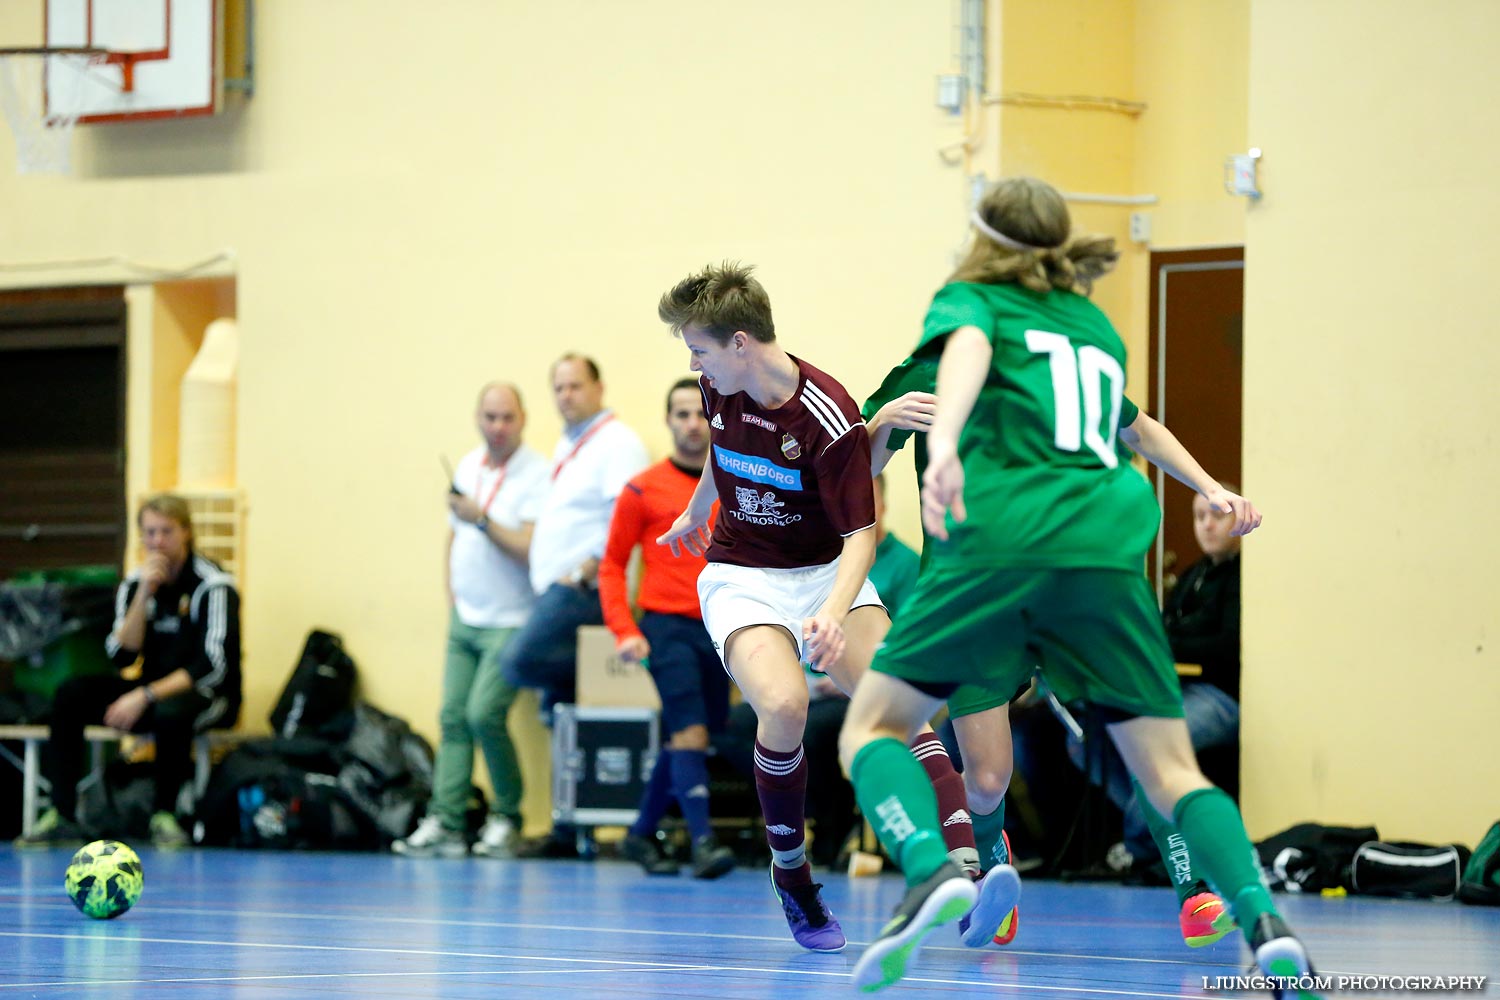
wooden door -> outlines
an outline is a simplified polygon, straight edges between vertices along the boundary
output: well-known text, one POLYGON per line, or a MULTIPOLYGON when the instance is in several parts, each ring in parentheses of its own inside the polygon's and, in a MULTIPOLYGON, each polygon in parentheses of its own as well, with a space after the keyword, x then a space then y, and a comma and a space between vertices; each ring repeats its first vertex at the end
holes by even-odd
MULTIPOLYGON (((1167 425, 1212 476, 1241 485, 1244 251, 1241 246, 1151 253, 1150 326, 1150 414, 1167 425)), ((1192 531, 1192 492, 1154 468, 1153 474, 1164 515, 1163 527, 1148 563, 1160 599, 1179 574, 1201 555, 1192 531)))
POLYGON ((0 581, 23 571, 82 565, 120 565, 125 541, 124 440, 125 307, 122 287, 106 287, 0 292, 0 485, 0 581))

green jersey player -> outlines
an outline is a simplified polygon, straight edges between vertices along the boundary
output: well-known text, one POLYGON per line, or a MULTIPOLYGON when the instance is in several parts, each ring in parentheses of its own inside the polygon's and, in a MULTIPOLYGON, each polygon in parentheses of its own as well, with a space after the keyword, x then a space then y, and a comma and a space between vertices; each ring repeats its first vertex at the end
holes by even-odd
MULTIPOLYGON (((948 710, 964 763, 963 780, 978 851, 985 864, 1010 861, 1009 848, 1004 836, 1005 798, 1014 768, 1008 705, 1016 689, 994 689, 968 682, 948 698, 948 710)), ((878 471, 915 435, 916 470, 919 482, 927 467, 925 436, 905 427, 929 425, 936 401, 937 352, 921 349, 895 367, 863 406, 872 438, 872 463, 878 471)), ((1191 947, 1203 947, 1218 941, 1236 928, 1230 913, 1193 868, 1190 854, 1173 825, 1150 808, 1143 793, 1139 795, 1144 816, 1179 899, 1179 924, 1184 941, 1191 947)), ((992 934, 996 944, 1009 944, 1017 933, 1018 921, 1014 913, 1006 915, 992 934)), ((1121 421, 1126 427, 1135 421, 1139 409, 1127 398, 1122 402, 1121 421)), ((977 640, 981 654, 989 647, 987 637, 977 640)), ((924 539, 923 557, 934 550, 924 539)))
POLYGON ((1073 235, 1066 205, 1056 190, 1037 180, 1016 177, 996 185, 972 217, 977 234, 969 256, 931 305, 916 356, 939 357, 936 412, 928 438, 922 515, 931 544, 911 606, 894 625, 852 701, 841 740, 841 755, 866 816, 907 877, 908 892, 887 927, 854 967, 855 984, 872 991, 896 982, 928 932, 968 914, 979 894, 945 854, 929 789, 919 768, 914 779, 904 745, 912 731, 965 683, 997 691, 1015 690, 1037 666, 1058 693, 1091 701, 1113 713, 1107 729, 1152 806, 1173 819, 1204 873, 1231 905, 1267 975, 1293 977, 1309 972, 1307 954, 1282 922, 1260 877, 1237 807, 1203 777, 1192 755, 1171 654, 1151 590, 1139 568, 1160 518, 1148 483, 1127 466, 1131 448, 1204 496, 1217 511, 1234 513, 1236 536, 1257 528, 1262 517, 1251 502, 1222 488, 1161 424, 1125 404, 1125 348, 1105 316, 1085 298, 1092 282, 1117 260, 1111 238, 1073 235))

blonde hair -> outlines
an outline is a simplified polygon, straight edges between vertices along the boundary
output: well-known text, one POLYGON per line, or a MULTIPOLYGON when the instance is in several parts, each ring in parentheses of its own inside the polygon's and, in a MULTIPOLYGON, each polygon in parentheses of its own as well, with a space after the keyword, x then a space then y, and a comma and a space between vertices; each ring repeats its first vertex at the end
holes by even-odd
POLYGON ((760 282, 752 276, 753 267, 733 261, 726 261, 719 265, 710 265, 679 282, 660 298, 658 308, 659 318, 670 326, 674 335, 680 335, 686 326, 691 325, 699 328, 721 346, 726 345, 736 332, 743 331, 756 341, 767 343, 775 340, 774 324, 768 296, 760 282))
POLYGON ((193 529, 190 508, 186 500, 177 495, 169 493, 159 493, 150 496, 142 502, 137 515, 137 525, 140 526, 142 515, 148 511, 176 522, 188 533, 190 546, 193 539, 193 529))
POLYGON ((948 280, 991 284, 1016 283, 1041 294, 1055 288, 1088 296, 1095 280, 1112 270, 1120 255, 1111 236, 1072 233, 1070 213, 1061 195, 1047 183, 1027 176, 1001 180, 985 195, 975 213, 980 222, 1007 240, 1003 243, 995 241, 976 225, 969 251, 948 280))

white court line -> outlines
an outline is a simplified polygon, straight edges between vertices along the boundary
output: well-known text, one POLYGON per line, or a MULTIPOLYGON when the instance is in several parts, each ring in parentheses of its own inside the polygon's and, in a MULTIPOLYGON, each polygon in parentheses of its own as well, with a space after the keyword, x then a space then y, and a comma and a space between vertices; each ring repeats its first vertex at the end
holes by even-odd
POLYGON ((574 965, 583 964, 603 964, 620 967, 661 966, 661 961, 648 962, 591 958, 587 959, 491 952, 468 952, 359 946, 261 942, 238 940, 215 940, 139 937, 104 938, 96 935, 55 933, 0 931, 0 937, 36 939, 81 940, 92 942, 117 940, 124 943, 144 943, 308 951, 424 956, 429 957, 499 959, 517 961, 526 960, 574 965))
MULTIPOLYGON (((205 981, 225 982, 270 979, 322 978, 440 975, 524 975, 563 972, 595 973, 620 972, 733 972, 780 976, 848 978, 849 970, 824 971, 801 968, 773 967, 699 966, 598 959, 566 959, 549 956, 512 955, 387 948, 161 938, 130 937, 117 939, 123 943, 149 943, 427 956, 528 960, 557 963, 607 965, 605 969, 490 970, 467 973, 358 973, 110 981, 104 980, 0 985, 0 990, 57 986, 142 984, 205 981)), ((1060 985, 1051 985, 909 976, 901 981, 907 983, 1001 991, 1005 990, 1110 997, 1158 998, 1165 1000, 1217 1000, 1209 995, 1155 992, 1060 985)), ((96 935, 0 931, 0 937, 101 941, 96 935)))
MULTIPOLYGON (((286 980, 367 978, 545 975, 584 975, 598 973, 619 973, 620 968, 604 969, 499 970, 402 972, 273 974, 261 975, 197 977, 179 977, 155 979, 82 980, 22 983, 0 983, 0 989, 88 986, 150 985, 180 983, 244 982, 286 980)), ((631 970, 642 971, 714 971, 707 967, 664 965, 657 969, 631 970)))
MULTIPOLYGON (((588 926, 368 915, 361 913, 356 918, 362 923, 378 923, 553 931, 594 934, 613 934, 661 937, 681 937, 783 943, 788 940, 786 935, 727 934, 695 931, 649 930, 604 926, 588 926)), ((1244 963, 1237 961, 1208 961, 1213 956, 1205 955, 1192 959, 1174 959, 1040 951, 1006 948, 1003 954, 1050 958, 1070 958, 1094 961, 1177 966, 1224 966, 1239 969, 1244 963)), ((346 914, 330 913, 316 914, 250 910, 152 906, 152 913, 169 913, 193 916, 219 916, 254 917, 279 920, 303 920, 326 921, 346 914)), ((944 951, 973 955, 973 948, 926 943, 923 952, 944 951)), ((864 947, 868 942, 849 940, 849 946, 864 947)))

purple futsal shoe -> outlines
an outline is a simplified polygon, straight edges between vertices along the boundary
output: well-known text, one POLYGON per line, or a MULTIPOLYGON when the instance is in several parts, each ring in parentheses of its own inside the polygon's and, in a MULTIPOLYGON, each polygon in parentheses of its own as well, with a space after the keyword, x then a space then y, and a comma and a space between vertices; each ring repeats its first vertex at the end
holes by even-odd
POLYGON ((772 888, 781 904, 794 940, 808 950, 819 952, 839 952, 845 948, 846 938, 839 923, 823 902, 820 895, 821 883, 814 883, 783 889, 775 883, 773 862, 771 877, 772 888))

